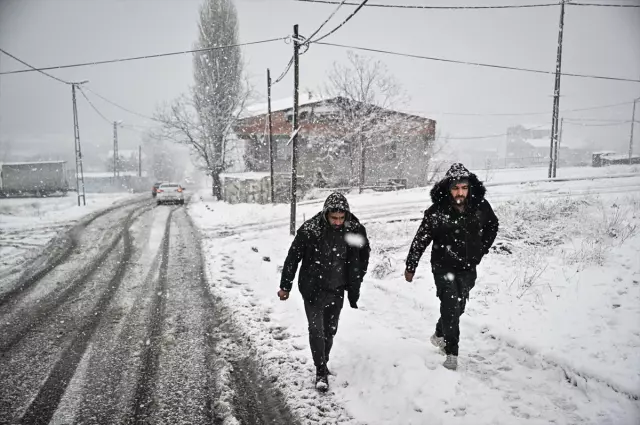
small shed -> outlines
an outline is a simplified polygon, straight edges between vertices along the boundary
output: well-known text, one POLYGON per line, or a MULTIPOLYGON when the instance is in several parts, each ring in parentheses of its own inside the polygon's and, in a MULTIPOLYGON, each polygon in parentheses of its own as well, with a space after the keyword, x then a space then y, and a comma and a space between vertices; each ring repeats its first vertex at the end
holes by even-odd
MULTIPOLYGON (((271 202, 270 174, 266 172, 245 172, 243 173, 224 173, 220 175, 222 184, 222 195, 224 201, 232 204, 241 203, 249 203, 266 204, 271 202)), ((291 175, 287 173, 274 173, 275 199, 276 203, 288 203, 290 200, 291 175)), ((298 175, 297 180, 298 195, 300 198, 306 189, 304 175, 298 175)))

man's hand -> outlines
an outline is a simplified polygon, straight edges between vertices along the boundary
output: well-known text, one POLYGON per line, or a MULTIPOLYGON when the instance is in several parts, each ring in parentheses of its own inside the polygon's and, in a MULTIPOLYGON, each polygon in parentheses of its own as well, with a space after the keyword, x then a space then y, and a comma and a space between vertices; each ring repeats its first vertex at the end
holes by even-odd
POLYGON ((278 292, 278 297, 279 297, 281 301, 286 301, 289 297, 289 292, 282 289, 281 288, 278 292))
POLYGON ((413 278, 415 273, 412 273, 406 270, 405 269, 404 276, 406 281, 408 282, 412 282, 413 278))

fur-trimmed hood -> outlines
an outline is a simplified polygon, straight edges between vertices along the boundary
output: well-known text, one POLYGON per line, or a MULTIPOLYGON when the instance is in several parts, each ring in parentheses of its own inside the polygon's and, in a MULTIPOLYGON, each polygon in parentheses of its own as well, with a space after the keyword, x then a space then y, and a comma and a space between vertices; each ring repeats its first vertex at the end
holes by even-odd
POLYGON ((451 205, 453 201, 450 194, 450 187, 453 182, 461 180, 467 180, 470 187, 468 202, 469 207, 473 208, 478 206, 485 199, 486 189, 483 184, 474 173, 470 172, 462 163, 454 163, 446 173, 444 178, 434 185, 430 193, 433 204, 444 205, 451 205))

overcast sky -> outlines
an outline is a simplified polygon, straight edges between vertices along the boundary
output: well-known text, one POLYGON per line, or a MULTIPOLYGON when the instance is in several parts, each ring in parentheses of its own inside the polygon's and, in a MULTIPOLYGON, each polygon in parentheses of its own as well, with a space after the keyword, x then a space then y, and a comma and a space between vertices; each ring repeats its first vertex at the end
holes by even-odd
MULTIPOLYGON (((35 66, 58 65, 191 49, 196 36, 199 0, 0 0, 0 47, 35 66)), ((354 19, 325 41, 423 55, 554 71, 555 67, 559 6, 533 9, 443 11, 364 8, 354 19)), ((384 62, 412 97, 406 109, 437 119, 439 130, 456 138, 504 133, 510 124, 550 124, 554 76, 484 68, 376 54, 369 54, 384 62), (456 116, 442 113, 491 114, 540 112, 529 116, 456 116)), ((73 152, 71 89, 36 72, 0 76, 0 139, 15 152, 33 151, 73 152)), ((570 6, 566 13, 563 71, 568 72, 640 79, 640 8, 605 8, 570 6)), ((113 101, 142 114, 152 115, 157 105, 169 101, 187 90, 191 82, 191 55, 178 56, 55 71, 54 75, 67 80, 90 80, 89 87, 113 101)), ((247 42, 289 35, 297 22, 302 35, 309 35, 336 6, 304 3, 287 0, 236 0, 241 28, 240 41, 247 42)), ((562 77, 561 110, 629 102, 640 95, 640 83, 562 77)), ((291 56, 291 46, 281 41, 242 48, 248 73, 260 96, 264 97, 267 66, 277 76, 291 56)), ((313 89, 323 84, 326 73, 334 61, 345 61, 346 49, 315 45, 301 59, 301 87, 313 89)), ((82 140, 88 155, 98 155, 95 146, 105 149, 112 144, 112 127, 99 117, 81 96, 78 101, 82 140)), ((629 140, 629 124, 604 127, 565 126, 566 141, 589 139, 619 147, 629 140)), ((373 3, 438 5, 523 4, 554 2, 547 0, 369 0, 373 3)), ((630 103, 618 107, 563 114, 567 117, 631 120, 630 103)), ((121 120, 136 127, 150 124, 143 119, 118 109, 88 93, 93 102, 109 120, 121 120)), ((142 134, 122 128, 120 138, 123 148, 137 146, 142 134)), ((291 74, 274 88, 274 98, 290 97, 293 91, 291 74)), ((20 70, 23 66, 0 53, 0 71, 20 70)), ((346 5, 326 28, 340 22, 355 7, 346 5)), ((605 3, 640 4, 640 0, 600 0, 605 3)), ((473 144, 492 140, 478 139, 473 144)))

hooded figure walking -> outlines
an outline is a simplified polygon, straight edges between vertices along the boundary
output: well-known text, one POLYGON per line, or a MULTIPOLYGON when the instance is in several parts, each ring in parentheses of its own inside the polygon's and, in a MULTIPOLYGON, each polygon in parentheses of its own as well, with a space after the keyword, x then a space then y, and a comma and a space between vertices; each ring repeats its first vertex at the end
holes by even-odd
POLYGON ((298 230, 284 264, 278 295, 283 302, 288 299, 298 265, 302 261, 298 281, 299 290, 303 298, 308 324, 310 346, 316 370, 316 388, 320 391, 327 391, 329 371, 327 365, 344 300, 345 290, 348 294, 348 300, 351 308, 357 308, 361 284, 368 267, 370 248, 365 228, 351 212, 346 197, 339 193, 332 193, 325 201, 323 210, 303 224, 298 230))
POLYGON ((430 193, 433 205, 425 211, 424 217, 410 248, 406 263, 405 278, 408 282, 412 281, 421 257, 429 244, 433 241, 431 260, 431 266, 436 286, 437 295, 440 300, 440 315, 435 331, 430 340, 433 345, 444 351, 446 358, 443 366, 452 370, 457 370, 459 335, 459 319, 464 312, 467 300, 477 278, 476 267, 488 252, 496 237, 499 226, 499 221, 485 197, 486 189, 476 176, 459 163, 451 165, 443 180, 435 184, 430 193))

